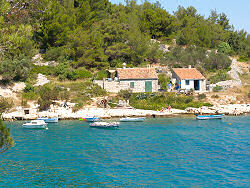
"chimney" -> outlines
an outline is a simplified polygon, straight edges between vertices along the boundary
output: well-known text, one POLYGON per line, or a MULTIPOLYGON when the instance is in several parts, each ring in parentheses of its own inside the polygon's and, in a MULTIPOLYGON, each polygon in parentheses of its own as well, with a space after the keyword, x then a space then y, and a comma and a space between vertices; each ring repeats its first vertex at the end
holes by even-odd
POLYGON ((126 63, 123 63, 123 69, 126 69, 126 63))
POLYGON ((193 67, 190 65, 187 67, 190 69, 193 67))

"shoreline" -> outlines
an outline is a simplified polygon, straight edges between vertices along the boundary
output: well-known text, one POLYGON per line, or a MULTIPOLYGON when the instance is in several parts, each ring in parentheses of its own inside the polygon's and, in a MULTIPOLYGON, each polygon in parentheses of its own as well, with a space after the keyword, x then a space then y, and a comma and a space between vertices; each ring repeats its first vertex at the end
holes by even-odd
POLYGON ((30 112, 25 114, 24 109, 20 108, 18 110, 8 113, 2 113, 2 117, 4 121, 27 120, 33 120, 39 117, 57 117, 61 120, 77 120, 83 117, 99 117, 103 119, 110 119, 126 117, 149 117, 156 118, 173 117, 180 116, 178 117, 189 116, 196 116, 194 115, 202 111, 202 115, 213 114, 217 113, 231 116, 234 115, 240 116, 243 115, 250 115, 250 104, 231 104, 229 105, 222 105, 210 107, 193 108, 191 107, 187 108, 184 110, 174 109, 162 111, 147 110, 130 108, 118 108, 114 109, 110 108, 109 109, 99 108, 87 108, 74 112, 73 113, 72 108, 59 107, 49 111, 37 112, 37 109, 30 109, 30 112))

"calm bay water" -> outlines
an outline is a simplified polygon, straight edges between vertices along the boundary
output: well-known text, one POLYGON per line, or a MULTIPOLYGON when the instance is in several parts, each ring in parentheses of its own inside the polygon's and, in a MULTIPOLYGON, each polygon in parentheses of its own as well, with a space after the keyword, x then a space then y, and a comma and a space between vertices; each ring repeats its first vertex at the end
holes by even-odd
POLYGON ((199 121, 192 118, 178 118, 148 119, 142 123, 122 123, 119 130, 110 130, 89 128, 87 123, 76 121, 61 121, 57 124, 49 124, 49 130, 26 130, 21 127, 22 122, 7 123, 15 142, 15 146, 5 153, 0 155, 0 187, 116 187, 250 187, 250 116, 244 117, 226 117, 222 120, 215 120, 199 121))

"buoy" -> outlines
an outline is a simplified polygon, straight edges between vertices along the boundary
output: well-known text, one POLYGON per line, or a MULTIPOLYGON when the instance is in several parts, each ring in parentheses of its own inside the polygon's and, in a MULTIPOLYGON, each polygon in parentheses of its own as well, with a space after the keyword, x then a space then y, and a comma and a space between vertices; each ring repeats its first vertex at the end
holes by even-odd
POLYGON ((231 123, 228 124, 231 125, 231 123))

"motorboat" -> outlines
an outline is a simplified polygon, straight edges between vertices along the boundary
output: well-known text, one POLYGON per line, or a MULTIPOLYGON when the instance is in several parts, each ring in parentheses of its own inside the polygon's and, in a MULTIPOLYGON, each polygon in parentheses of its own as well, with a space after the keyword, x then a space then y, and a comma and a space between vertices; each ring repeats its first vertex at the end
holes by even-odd
POLYGON ((49 118, 47 117, 39 117, 41 118, 37 118, 37 120, 42 120, 46 123, 58 123, 58 117, 49 118))
POLYGON ((225 114, 217 114, 215 115, 196 115, 196 119, 198 120, 202 120, 217 119, 222 119, 224 115, 225 114))
POLYGON ((47 124, 44 120, 33 120, 30 122, 28 122, 22 125, 23 128, 36 129, 48 129, 47 124))
POLYGON ((118 128, 120 124, 119 122, 96 122, 92 123, 89 125, 90 127, 99 128, 118 128))
POLYGON ((84 117, 86 118, 81 117, 79 120, 85 121, 88 122, 93 122, 100 121, 100 117, 84 117))
POLYGON ((147 118, 143 117, 131 118, 132 117, 127 117, 125 118, 121 118, 120 121, 123 122, 142 122, 147 118))

